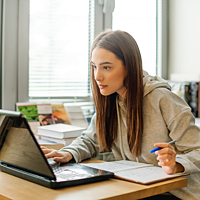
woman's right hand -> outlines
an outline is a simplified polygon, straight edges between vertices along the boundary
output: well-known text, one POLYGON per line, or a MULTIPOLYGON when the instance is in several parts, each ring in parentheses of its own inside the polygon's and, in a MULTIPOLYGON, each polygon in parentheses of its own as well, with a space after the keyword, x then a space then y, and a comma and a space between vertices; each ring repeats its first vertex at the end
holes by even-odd
POLYGON ((56 162, 63 162, 61 163, 69 162, 73 157, 71 153, 70 152, 66 152, 53 149, 49 149, 43 146, 41 146, 41 148, 43 152, 44 153, 46 158, 54 158, 52 159, 56 162))

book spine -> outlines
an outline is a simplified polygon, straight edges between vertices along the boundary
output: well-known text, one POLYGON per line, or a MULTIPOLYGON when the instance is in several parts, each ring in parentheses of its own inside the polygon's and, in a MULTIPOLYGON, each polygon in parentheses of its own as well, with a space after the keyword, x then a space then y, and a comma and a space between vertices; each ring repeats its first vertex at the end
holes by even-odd
POLYGON ((185 100, 188 105, 189 105, 190 98, 189 91, 189 84, 185 84, 185 100))
POLYGON ((43 136, 40 137, 43 139, 48 140, 53 142, 65 144, 63 145, 67 146, 72 143, 73 140, 77 138, 76 137, 65 139, 52 138, 43 136))
POLYGON ((63 137, 63 133, 61 132, 57 132, 50 130, 42 129, 38 128, 38 135, 49 137, 54 137, 60 139, 64 138, 63 137))
POLYGON ((189 94, 190 96, 189 105, 191 108, 192 112, 194 116, 194 117, 198 117, 198 86, 197 82, 191 82, 189 86, 189 94))

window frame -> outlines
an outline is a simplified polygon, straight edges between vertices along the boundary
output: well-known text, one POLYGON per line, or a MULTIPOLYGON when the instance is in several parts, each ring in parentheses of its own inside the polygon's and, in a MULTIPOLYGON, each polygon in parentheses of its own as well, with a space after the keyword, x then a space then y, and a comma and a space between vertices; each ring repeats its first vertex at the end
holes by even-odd
POLYGON ((167 0, 157 0, 157 21, 156 42, 156 61, 157 71, 157 75, 167 80, 169 78, 168 71, 168 48, 169 50, 168 43, 168 19, 169 1, 167 0))
POLYGON ((1 64, 1 99, 1 108, 10 110, 14 110, 15 106, 15 102, 17 102, 18 98, 18 43, 18 14, 19 0, 1 0, 1 7, 2 5, 1 14, 1 29, 2 27, 1 34, 2 41, 1 44, 2 55, 1 64))
MULTIPOLYGON (((2 52, 2 0, 0 0, 0 52, 2 52)), ((0 76, 0 108, 2 108, 2 76, 0 76)), ((0 74, 2 74, 2 54, 0 54, 0 74)))

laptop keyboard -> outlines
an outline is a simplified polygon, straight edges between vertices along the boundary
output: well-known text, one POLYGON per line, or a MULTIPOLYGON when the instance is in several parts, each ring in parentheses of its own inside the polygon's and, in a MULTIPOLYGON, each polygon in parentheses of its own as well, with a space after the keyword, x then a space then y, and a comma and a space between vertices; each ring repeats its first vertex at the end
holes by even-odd
POLYGON ((64 168, 60 167, 59 165, 57 166, 53 165, 55 166, 51 166, 54 173, 54 174, 58 174, 64 171, 64 168))

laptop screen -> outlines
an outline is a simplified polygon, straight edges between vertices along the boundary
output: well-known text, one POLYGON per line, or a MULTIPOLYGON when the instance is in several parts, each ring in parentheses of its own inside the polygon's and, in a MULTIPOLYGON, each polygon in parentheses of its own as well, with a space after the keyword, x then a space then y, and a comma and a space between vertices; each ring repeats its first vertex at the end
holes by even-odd
POLYGON ((40 175, 47 177, 51 179, 56 179, 53 173, 51 167, 47 163, 47 161, 34 136, 30 129, 28 124, 26 120, 22 114, 17 112, 13 113, 13 115, 11 111, 7 113, 0 111, 0 160, 12 166, 12 165, 21 169, 40 175))

